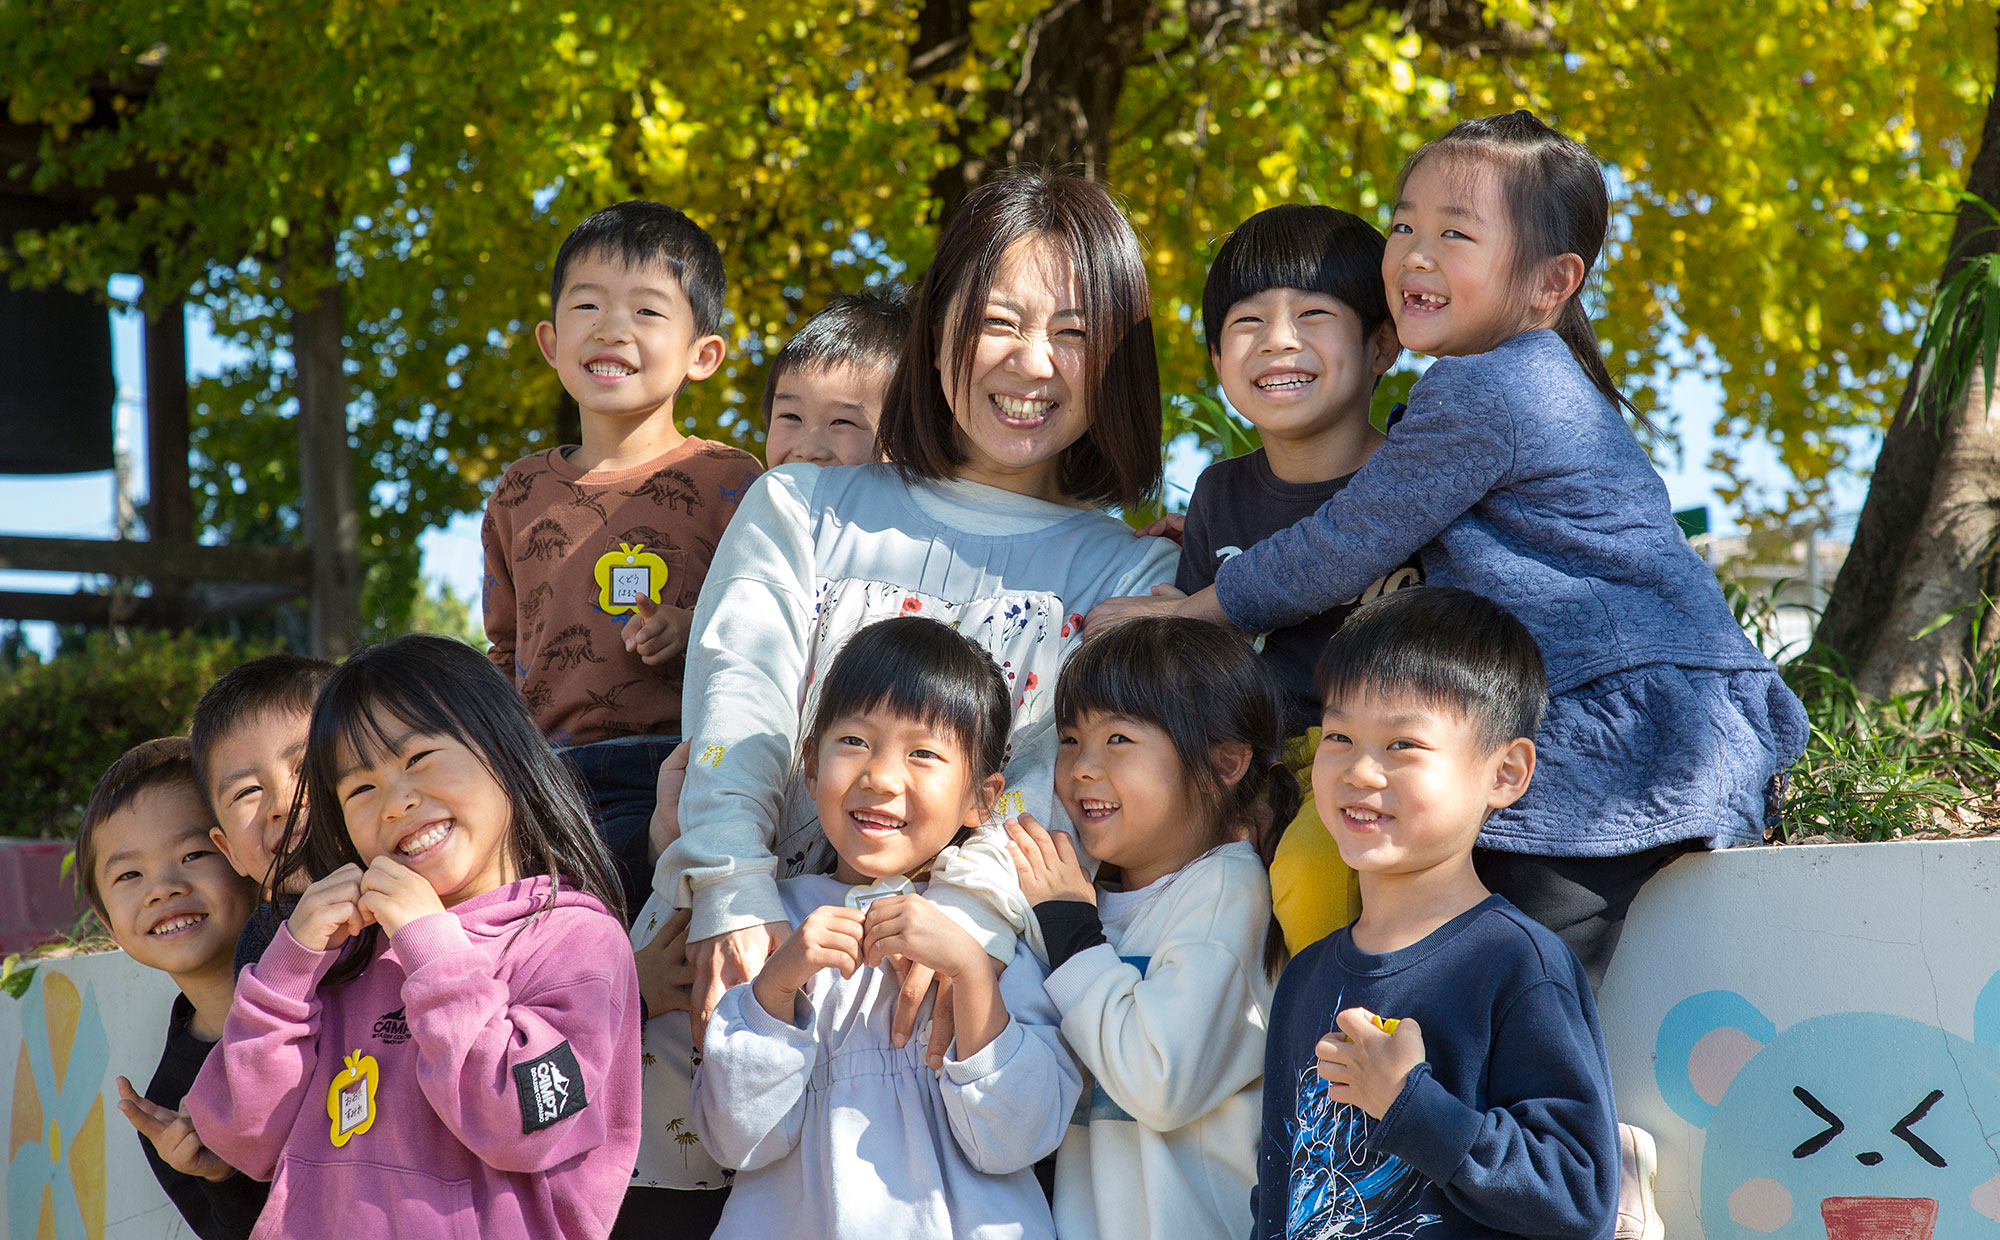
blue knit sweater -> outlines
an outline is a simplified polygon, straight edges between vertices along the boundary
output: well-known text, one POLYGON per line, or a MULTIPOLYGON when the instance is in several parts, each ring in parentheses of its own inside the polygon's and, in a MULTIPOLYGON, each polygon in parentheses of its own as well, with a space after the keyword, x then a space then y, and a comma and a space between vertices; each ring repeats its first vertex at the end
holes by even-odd
POLYGON ((1291 625, 1343 601, 1419 550, 1428 584, 1458 586, 1492 598, 1522 619, 1541 646, 1553 695, 1609 674, 1655 663, 1725 671, 1770 668, 1731 615, 1713 574, 1678 530, 1661 480, 1614 406, 1597 390, 1556 333, 1540 329, 1514 337, 1488 353, 1440 360, 1414 386, 1405 415, 1350 483, 1310 517, 1223 563, 1216 576, 1217 599, 1236 628, 1255 633, 1291 625))

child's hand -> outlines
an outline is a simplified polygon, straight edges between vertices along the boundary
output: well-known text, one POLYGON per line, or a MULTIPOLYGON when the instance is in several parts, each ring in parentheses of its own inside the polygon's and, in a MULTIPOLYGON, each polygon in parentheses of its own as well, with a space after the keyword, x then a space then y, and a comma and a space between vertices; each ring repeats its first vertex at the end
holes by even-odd
POLYGON ((627 650, 638 654, 647 666, 661 666, 684 652, 691 626, 692 610, 656 603, 641 595, 635 602, 635 610, 621 629, 621 638, 627 650))
POLYGON ((815 909, 764 963, 752 984, 754 996, 771 1016, 787 1023, 794 1020, 793 998, 818 971, 825 968, 837 968, 843 977, 850 977, 863 962, 863 914, 857 910, 832 905, 815 909))
POLYGON ((330 951, 361 930, 373 919, 360 906, 362 869, 350 862, 308 886, 287 921, 291 936, 310 951, 330 951))
POLYGON ((1393 1033, 1386 1033, 1377 1025, 1375 1015, 1359 1007, 1342 1010, 1335 1017, 1339 1032, 1322 1037, 1315 1047, 1319 1076, 1329 1083, 1329 1099, 1358 1106, 1373 1119, 1381 1119, 1400 1094, 1409 1073, 1426 1058, 1420 1027, 1409 1017, 1398 1021, 1393 1033))
POLYGON ((649 861, 655 863, 679 836, 678 804, 688 769, 690 744, 683 740, 670 753, 660 768, 656 791, 656 805, 649 824, 649 861))
POLYGON ((405 925, 424 916, 446 910, 429 880, 387 853, 376 857, 360 880, 360 908, 369 919, 381 925, 393 939, 405 925))
POLYGON ((1078 860, 1074 844, 1066 833, 1046 831, 1030 814, 1005 820, 1004 827, 1009 837, 1009 849, 1023 894, 1031 906, 1051 901, 1079 901, 1096 904, 1094 886, 1078 860))
POLYGON ((649 943, 634 953, 642 999, 651 1018, 668 1012, 689 1010, 691 1002, 691 989, 694 973, 686 952, 687 932, 693 911, 684 909, 677 911, 663 924, 649 943))
POLYGON ((911 894, 877 899, 867 909, 861 955, 866 963, 878 965, 891 957, 932 970, 941 979, 955 981, 975 969, 991 969, 985 952, 971 935, 945 915, 939 907, 921 895, 911 894))
POLYGON ((212 1181, 221 1181, 234 1174, 235 1170, 201 1142, 186 1112, 170 1110, 153 1103, 137 1093, 127 1078, 121 1075, 115 1079, 121 1098, 118 1107, 135 1129, 151 1143, 163 1162, 180 1173, 212 1181))
POLYGON ((1137 535, 1143 537, 1150 536, 1167 538, 1177 544, 1183 543, 1186 518, 1185 513, 1166 513, 1137 531, 1137 535))

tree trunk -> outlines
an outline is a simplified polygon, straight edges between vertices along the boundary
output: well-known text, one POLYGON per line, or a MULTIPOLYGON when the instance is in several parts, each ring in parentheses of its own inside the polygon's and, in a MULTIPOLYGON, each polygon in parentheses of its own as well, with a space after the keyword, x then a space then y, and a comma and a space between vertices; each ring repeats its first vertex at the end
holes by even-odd
MULTIPOLYGON (((961 157, 933 177, 932 190, 947 221, 974 187, 1008 168, 1025 164, 1076 172, 1104 181, 1120 99, 1128 70, 1139 60, 1163 13, 1153 0, 1051 0, 1019 30, 1020 59, 1015 80, 980 92, 987 117, 1003 120, 1005 136, 989 146, 972 146, 970 136, 983 122, 964 127, 954 119, 949 134, 961 157)), ((1472 55, 1544 54, 1560 48, 1546 12, 1529 28, 1490 21, 1484 0, 1374 0, 1375 6, 1396 13, 1408 27, 1445 50, 1472 55)), ((1276 26, 1318 34, 1342 8, 1336 0, 1188 0, 1185 17, 1195 42, 1206 42, 1209 31, 1226 18, 1240 31, 1276 26)), ((958 67, 967 51, 972 28, 971 0, 924 0, 909 61, 910 77, 922 81, 958 67)), ((966 92, 942 85, 938 92, 957 118, 965 115, 966 92)))
MULTIPOLYGON (((1971 624, 1955 622, 1920 642, 1911 640, 1942 613, 1979 601, 1982 580, 1990 590, 1993 570, 1994 505, 2000 502, 2000 474, 1995 473, 1996 431, 1978 374, 1955 410, 1934 408, 1930 397, 1917 395, 1921 375, 1915 368, 1884 439, 1850 551, 1835 582, 1816 639, 1816 650, 1841 662, 1867 692, 1899 692, 1953 677, 1970 640, 1971 624)), ((1968 172, 1966 190, 1983 201, 2000 205, 2000 102, 1990 96, 1977 155, 1968 172)), ((2000 250, 2000 236, 1976 204, 1961 205, 1941 283, 1974 256, 2000 250)))
MULTIPOLYGON (((303 518, 311 565, 311 652, 322 657, 337 658, 353 649, 361 637, 358 511, 347 415, 348 389, 344 367, 344 307, 340 284, 335 279, 322 288, 310 305, 292 307, 291 318, 298 404, 297 426, 303 518)), ((329 238, 322 258, 325 272, 335 272, 333 241, 329 238)))

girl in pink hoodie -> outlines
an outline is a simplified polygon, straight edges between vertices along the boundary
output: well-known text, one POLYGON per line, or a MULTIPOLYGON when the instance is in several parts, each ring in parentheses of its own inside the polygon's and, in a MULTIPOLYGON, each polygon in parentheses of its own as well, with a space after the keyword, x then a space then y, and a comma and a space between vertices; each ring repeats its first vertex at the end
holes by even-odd
POLYGON ((504 676, 462 642, 419 634, 355 654, 328 681, 314 710, 300 787, 311 816, 296 812, 278 873, 304 872, 313 879, 263 959, 241 976, 223 1038, 185 1100, 200 1139, 231 1165, 273 1186, 254 1236, 605 1237, 613 1225, 639 1142, 640 1012, 634 961, 618 916, 619 889, 573 785, 504 676))

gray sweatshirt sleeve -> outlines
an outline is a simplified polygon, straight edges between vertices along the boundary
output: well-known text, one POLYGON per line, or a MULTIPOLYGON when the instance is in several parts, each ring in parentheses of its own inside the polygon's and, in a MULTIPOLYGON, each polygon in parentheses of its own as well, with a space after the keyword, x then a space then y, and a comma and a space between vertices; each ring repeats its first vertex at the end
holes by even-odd
POLYGON ((1413 389, 1405 415, 1354 478, 1311 516, 1272 535, 1221 565, 1214 578, 1218 601, 1232 624, 1243 632, 1260 633, 1293 625, 1356 597, 1372 581, 1405 561, 1514 473, 1515 430, 1508 401, 1479 358, 1440 360, 1413 389))
POLYGON ((799 1145, 805 1112, 805 1096, 819 1048, 812 1027, 800 1028, 772 1017, 754 997, 750 983, 730 988, 719 1003, 708 1025, 705 1056, 694 1077, 691 1120, 698 1136, 721 1165, 750 1171, 779 1161, 799 1145))
POLYGON ((991 1043, 965 1060, 947 1058, 939 1083, 954 1138, 973 1166, 988 1174, 1006 1174, 1027 1168, 1059 1146, 1081 1091, 1081 1073, 1059 1037, 1059 1015, 1043 988, 1043 970, 1028 948, 1021 944, 1000 979, 1001 995, 1011 1020, 991 1043))

